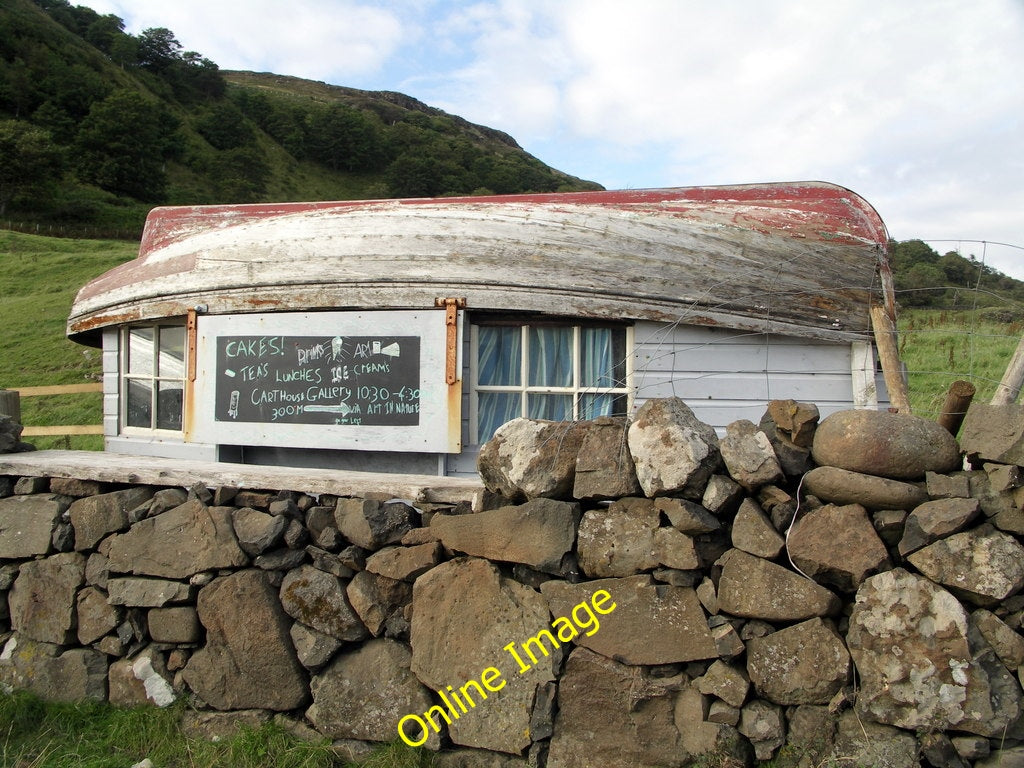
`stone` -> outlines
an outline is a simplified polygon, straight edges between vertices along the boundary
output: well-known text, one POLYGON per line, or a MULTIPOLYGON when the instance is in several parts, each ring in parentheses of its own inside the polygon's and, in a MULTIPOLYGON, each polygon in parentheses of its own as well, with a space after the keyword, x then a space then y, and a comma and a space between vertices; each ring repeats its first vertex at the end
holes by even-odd
POLYGON ((779 565, 736 549, 731 549, 718 561, 722 566, 722 573, 719 581, 718 596, 720 610, 731 615, 773 621, 800 621, 818 616, 835 615, 842 607, 837 596, 822 586, 779 565))
POLYGON ((265 513, 251 508, 235 509, 232 515, 233 528, 240 547, 245 553, 252 557, 260 555, 274 548, 282 541, 289 522, 288 518, 265 513))
POLYGON ((846 684, 850 674, 851 659, 844 643, 832 624, 819 618, 815 618, 782 629, 765 637, 752 639, 747 644, 747 672, 759 696, 780 705, 827 704, 846 684))
MULTIPOLYGON (((352 652, 340 655, 325 669, 310 681, 313 703, 306 712, 306 716, 318 731, 329 737, 384 742, 393 741, 396 736, 396 724, 408 713, 422 715, 433 703, 429 694, 410 670, 411 654, 401 643, 386 639, 374 639, 352 652)), ((405 732, 412 740, 418 740, 423 731, 413 722, 405 725, 405 732)), ((440 742, 435 733, 432 745, 436 749, 440 742)))
POLYGON ((79 499, 71 504, 68 511, 75 534, 75 548, 80 551, 93 549, 100 540, 109 534, 127 529, 129 525, 128 512, 132 509, 150 500, 153 495, 153 490, 142 485, 126 489, 79 499))
POLYGON ((479 558, 459 558, 439 565, 420 577, 414 584, 411 623, 412 671, 421 682, 433 690, 444 690, 447 685, 459 687, 469 680, 480 680, 482 673, 492 667, 502 672, 505 684, 498 695, 448 725, 449 738, 456 744, 518 755, 530 745, 529 726, 538 687, 554 680, 561 658, 561 653, 538 657, 537 662, 520 674, 504 649, 510 642, 521 643, 550 627, 550 615, 546 599, 532 589, 502 576, 494 565, 479 558))
POLYGON ((582 602, 591 600, 596 591, 603 590, 610 594, 615 607, 611 613, 598 617, 600 630, 578 635, 572 642, 628 665, 655 665, 718 658, 718 651, 694 589, 655 584, 647 574, 623 578, 594 580, 576 584, 555 580, 541 584, 541 593, 547 600, 554 616, 570 616, 575 606, 582 602), (643 627, 643 642, 637 642, 638 627, 643 627))
POLYGON ((691 409, 679 398, 649 399, 637 411, 628 431, 628 443, 634 461, 639 482, 646 496, 680 496, 696 501, 701 500, 710 476, 722 465, 719 441, 714 428, 698 420, 691 409))
POLYGON ((777 430, 799 447, 810 448, 812 444, 814 435, 820 416, 819 410, 815 404, 798 402, 791 399, 785 400, 773 400, 768 403, 765 416, 769 418, 777 430))
POLYGON ((576 523, 580 516, 578 504, 544 498, 534 498, 522 504, 466 515, 434 515, 430 523, 430 529, 447 549, 471 556, 500 561, 521 563, 545 572, 559 573, 565 556, 572 550, 576 535, 576 523))
POLYGON ((51 549, 51 537, 63 514, 69 506, 68 500, 54 494, 32 495, 19 495, 0 499, 0 559, 23 559, 48 554, 51 549))
POLYGON ((175 508, 136 523, 126 533, 112 535, 107 555, 111 572, 184 579, 204 571, 226 568, 235 568, 248 564, 248 558, 239 546, 231 522, 232 507, 208 507, 194 499, 175 508))
POLYGON ((928 495, 931 499, 948 498, 967 498, 971 496, 969 476, 964 473, 942 474, 931 472, 926 472, 926 488, 928 495))
POLYGON ((966 760, 975 761, 988 756, 991 752, 991 748, 988 740, 982 737, 976 736, 953 736, 950 740, 960 756, 966 760))
POLYGON ((720 441, 721 457, 730 476, 749 492, 753 493, 761 486, 774 483, 783 479, 783 472, 770 441, 765 433, 750 421, 741 419, 727 425, 726 434, 720 441))
POLYGON ((657 562, 667 568, 684 571, 697 569, 701 567, 701 561, 695 547, 694 539, 671 527, 662 527, 655 530, 653 544, 653 555, 657 562))
POLYGON ((708 709, 707 722, 724 724, 732 726, 737 726, 740 720, 741 710, 728 704, 724 701, 715 699, 711 702, 708 709))
POLYGON ((191 606, 173 606, 150 609, 147 614, 147 624, 150 637, 154 642, 161 643, 188 644, 200 642, 202 638, 202 629, 197 610, 191 606))
POLYGON ((881 540, 889 547, 897 547, 899 542, 903 538, 905 524, 908 513, 903 510, 878 510, 871 515, 873 525, 881 540))
POLYGON ((971 768, 970 764, 963 759, 958 753, 952 742, 946 734, 937 732, 922 734, 920 741, 921 753, 930 765, 936 768, 971 768))
POLYGON ((131 707, 147 704, 154 704, 159 707, 166 707, 173 703, 177 698, 170 680, 170 676, 160 655, 149 647, 133 658, 116 661, 109 667, 109 689, 108 700, 111 705, 122 707, 131 707))
POLYGON ((706 673, 693 682, 702 694, 715 696, 734 708, 738 709, 742 707, 746 700, 750 687, 750 679, 746 672, 743 668, 729 664, 721 660, 716 660, 708 669, 706 673))
POLYGON ((280 586, 280 602, 285 611, 294 619, 319 631, 345 641, 359 641, 369 636, 369 632, 352 607, 346 595, 345 586, 337 577, 308 565, 304 565, 288 573, 280 586))
POLYGON ((996 658, 979 633, 969 631, 967 612, 951 594, 927 579, 899 568, 868 578, 858 591, 846 640, 858 672, 860 691, 857 701, 859 711, 878 722, 910 730, 957 730, 989 737, 998 736, 1021 715, 1021 692, 1018 684, 996 658))
POLYGON ((851 710, 840 715, 832 758, 840 765, 869 766, 873 768, 920 768, 917 740, 914 735, 898 728, 873 722, 863 718, 851 710))
POLYGON ((1005 666, 1012 671, 1016 670, 1024 664, 1024 638, 1011 628, 996 615, 986 609, 977 609, 971 613, 970 620, 1005 666))
POLYGON ((837 719, 826 706, 808 705, 800 705, 788 710, 786 749, 807 760, 811 766, 827 766, 825 758, 830 754, 834 746, 837 727, 837 719))
POLYGON ((656 510, 667 518, 672 526, 682 533, 692 536, 716 531, 721 528, 721 522, 709 510, 697 503, 683 499, 678 499, 666 497, 659 497, 654 500, 654 506, 656 510))
POLYGON ((697 586, 695 591, 700 601, 706 612, 710 615, 718 614, 719 610, 717 596, 717 589, 713 581, 705 576, 697 586))
POLYGON ((108 601, 113 605, 154 608, 173 603, 191 601, 194 589, 188 584, 168 580, 130 577, 109 579, 107 583, 108 601))
POLYGON ((713 474, 708 481, 701 499, 701 506, 718 517, 728 517, 734 513, 745 496, 744 489, 731 478, 726 475, 713 474))
POLYGON ((97 641, 102 637, 114 631, 123 619, 123 610, 109 603, 105 592, 95 587, 86 587, 78 592, 76 603, 76 630, 79 643, 84 646, 89 645, 97 641))
POLYGON ((1024 768, 1024 746, 1015 746, 1007 748, 994 750, 986 757, 977 761, 974 768, 1024 768))
POLYGON ((340 499, 334 513, 337 529, 351 542, 367 550, 376 550, 386 545, 398 543, 404 534, 417 524, 416 514, 412 507, 402 502, 385 503, 370 499, 340 499))
POLYGON ((266 552, 255 557, 252 564, 257 568, 268 571, 286 571, 291 570, 303 564, 306 560, 308 553, 303 549, 293 549, 283 548, 277 550, 266 552))
POLYGON ((709 721, 710 704, 694 685, 683 687, 677 696, 674 716, 676 727, 680 734, 680 745, 684 754, 694 758, 691 764, 699 765, 703 762, 709 765, 734 766, 750 766, 753 762, 753 751, 749 741, 742 736, 735 726, 709 721))
POLYGON ((640 668, 627 666, 582 648, 577 648, 570 656, 559 685, 558 710, 547 763, 547 768, 588 768, 598 764, 605 768, 681 768, 689 763, 689 755, 680 746, 680 729, 676 726, 673 683, 651 678, 640 668))
POLYGON ((949 498, 925 502, 914 509, 908 516, 905 522, 903 535, 898 546, 899 553, 904 557, 931 543, 963 529, 980 514, 979 500, 973 499, 949 498))
POLYGON ((960 453, 955 438, 944 428, 935 422, 911 415, 863 409, 837 411, 821 421, 815 433, 811 453, 817 465, 837 467, 856 472, 899 480, 923 480, 927 471, 947 472, 960 467, 960 453))
POLYGON ((104 484, 98 481, 85 479, 52 477, 50 481, 50 493, 78 498, 103 494, 104 484))
POLYGON ((77 612, 76 601, 77 590, 84 584, 86 558, 78 553, 60 553, 45 559, 23 563, 8 597, 11 625, 13 630, 32 640, 39 642, 63 645, 71 643, 75 637, 75 625, 77 612))
POLYGON ((987 461, 1010 465, 1024 465, 1024 404, 1017 403, 998 405, 975 402, 969 407, 963 423, 960 439, 963 451, 972 462, 987 461))
POLYGON ((183 488, 164 488, 155 492, 151 501, 148 516, 149 517, 155 516, 176 508, 184 504, 188 501, 188 494, 183 488))
POLYGON ((412 582, 438 564, 442 558, 442 548, 439 541, 412 546, 401 546, 382 549, 368 557, 365 562, 365 567, 369 572, 397 580, 412 582))
POLYGON ((47 493, 50 483, 48 477, 33 477, 28 476, 18 478, 14 484, 13 493, 15 496, 24 495, 34 495, 47 493))
POLYGON ((108 667, 105 655, 92 649, 74 648, 61 652, 59 646, 33 641, 16 633, 8 639, 0 656, 0 685, 6 690, 14 689, 29 691, 48 701, 79 702, 84 700, 105 701, 107 697, 107 681, 108 667))
POLYGON ((757 760, 766 761, 771 759, 776 749, 783 745, 785 738, 785 721, 781 707, 766 701, 756 699, 743 706, 738 730, 751 741, 757 760))
POLYGON ((949 536, 911 554, 907 560, 925 576, 948 587, 958 595, 979 606, 992 606, 1020 589, 1024 584, 1024 548, 1011 536, 988 525, 949 536))
POLYGON ((789 555, 796 566, 809 577, 823 584, 845 592, 855 591, 867 576, 891 567, 888 550, 876 531, 864 508, 858 504, 839 506, 829 504, 810 511, 796 522, 789 535, 789 555))
POLYGON ((776 530, 757 502, 748 497, 741 504, 732 525, 731 540, 734 547, 759 557, 773 559, 779 555, 785 543, 784 539, 776 530))
POLYGON ((306 554, 312 559, 312 566, 316 569, 331 574, 340 579, 346 579, 351 578, 354 574, 353 569, 343 563, 339 555, 309 544, 305 549, 306 554))
POLYGON ((928 500, 928 492, 918 484, 885 478, 828 466, 821 466, 811 470, 804 477, 804 491, 826 502, 842 505, 859 504, 867 508, 876 510, 885 509, 910 510, 928 500))
POLYGON ((411 601, 412 595, 412 586, 405 582, 392 579, 365 571, 356 574, 347 585, 346 592, 349 602, 373 637, 378 637, 383 633, 388 619, 411 601))
POLYGON ((572 495, 575 499, 614 499, 640 495, 642 490, 636 475, 635 465, 629 450, 627 437, 628 421, 623 417, 602 416, 587 423, 576 461, 574 485, 572 495))
POLYGON ((290 635, 300 663, 309 670, 316 671, 326 665, 334 655, 343 646, 343 641, 313 629, 299 622, 295 622, 290 629, 290 635))
POLYGON ((477 464, 481 479, 489 490, 513 500, 539 498, 568 499, 572 498, 577 460, 582 442, 588 430, 585 422, 559 422, 516 418, 499 427, 492 438, 481 447, 477 464))
POLYGON ((651 499, 627 498, 586 511, 580 521, 577 542, 577 551, 580 567, 586 575, 595 578, 630 576, 653 568, 659 564, 655 550, 655 533, 660 525, 660 516, 651 499))
POLYGON ((304 705, 308 699, 307 676, 296 657, 288 631, 290 623, 281 608, 277 593, 263 571, 248 569, 215 580, 201 590, 197 602, 199 618, 206 630, 206 644, 192 656, 181 674, 184 680, 201 699, 215 709, 224 710, 243 709, 292 710, 304 705))

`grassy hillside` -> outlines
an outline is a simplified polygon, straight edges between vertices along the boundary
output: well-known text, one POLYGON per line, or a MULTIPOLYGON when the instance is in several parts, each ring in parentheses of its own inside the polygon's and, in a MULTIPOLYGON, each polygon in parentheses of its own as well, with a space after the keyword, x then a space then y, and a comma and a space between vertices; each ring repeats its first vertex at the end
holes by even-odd
MULTIPOLYGON (((0 322, 6 333, 0 334, 0 388, 98 382, 101 375, 100 351, 67 341, 64 331, 71 304, 77 290, 92 278, 136 256, 138 243, 120 241, 63 239, 0 231, 0 322)), ((977 401, 988 402, 1024 329, 1021 321, 999 321, 1000 314, 989 311, 905 309, 900 320, 900 352, 909 372, 911 399, 915 414, 935 419, 950 383, 960 377, 970 380, 978 389, 977 401)), ((99 393, 22 398, 23 421, 28 425, 99 424, 102 415, 99 393)), ((102 438, 89 436, 33 438, 39 448, 102 449, 102 438)))
MULTIPOLYGON (((138 242, 63 239, 0 231, 0 323, 5 330, 0 336, 0 388, 99 382, 101 374, 100 351, 68 341, 65 336, 65 326, 72 302, 78 289, 92 278, 137 255, 138 242)), ((102 416, 100 394, 88 394, 22 398, 23 423, 35 426, 66 424, 98 424, 102 416)), ((35 438, 31 441, 41 448, 68 447, 78 449, 102 449, 102 438, 95 436, 76 436, 69 438, 35 438)))

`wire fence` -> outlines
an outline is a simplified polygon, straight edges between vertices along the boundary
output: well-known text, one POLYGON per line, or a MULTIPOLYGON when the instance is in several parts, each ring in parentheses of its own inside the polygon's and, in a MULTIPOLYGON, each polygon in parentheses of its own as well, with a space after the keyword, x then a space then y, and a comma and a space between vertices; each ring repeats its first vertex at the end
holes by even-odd
POLYGON ((79 225, 55 223, 15 221, 10 219, 0 219, 0 229, 8 231, 51 237, 78 239, 123 240, 141 240, 142 228, 129 228, 103 227, 92 225, 79 225))

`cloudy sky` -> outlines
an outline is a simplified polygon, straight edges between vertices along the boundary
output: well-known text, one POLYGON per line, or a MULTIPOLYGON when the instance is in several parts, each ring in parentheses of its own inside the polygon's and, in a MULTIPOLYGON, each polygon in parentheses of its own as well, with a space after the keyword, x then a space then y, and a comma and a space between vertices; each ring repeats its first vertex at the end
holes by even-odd
POLYGON ((533 155, 555 168, 615 189, 802 180, 827 180, 857 191, 877 208, 895 239, 928 239, 938 251, 957 250, 1022 279, 1024 272, 1024 0, 544 0, 154 0, 70 0, 121 17, 132 35, 151 27, 169 27, 186 50, 197 51, 223 68, 267 71, 363 89, 400 91, 469 120, 506 131, 533 155))

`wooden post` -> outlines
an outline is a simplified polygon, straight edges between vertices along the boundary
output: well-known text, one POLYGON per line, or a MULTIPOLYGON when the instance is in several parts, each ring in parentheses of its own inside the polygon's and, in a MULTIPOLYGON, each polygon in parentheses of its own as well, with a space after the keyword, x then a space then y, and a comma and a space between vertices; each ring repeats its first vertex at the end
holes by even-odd
POLYGON ((21 424, 20 393, 16 390, 12 390, 0 389, 0 415, 4 415, 8 416, 16 423, 21 424))
POLYGON ((898 413, 911 414, 907 385, 904 378, 896 341, 896 328, 892 319, 883 307, 876 306, 871 308, 871 316, 875 340, 878 347, 884 378, 892 406, 898 413))
POLYGON ((955 437, 960 428, 967 411, 976 392, 975 386, 970 382, 959 380, 952 383, 947 393, 941 412, 937 421, 955 437))
POLYGON ((991 401, 991 405, 1005 405, 1014 403, 1017 399, 1024 384, 1024 335, 1020 341, 1008 364, 1001 381, 995 392, 991 401))

